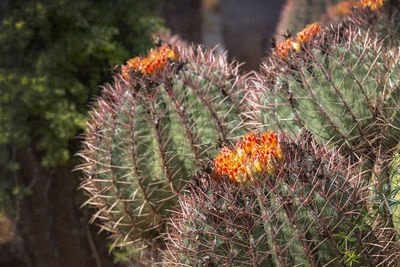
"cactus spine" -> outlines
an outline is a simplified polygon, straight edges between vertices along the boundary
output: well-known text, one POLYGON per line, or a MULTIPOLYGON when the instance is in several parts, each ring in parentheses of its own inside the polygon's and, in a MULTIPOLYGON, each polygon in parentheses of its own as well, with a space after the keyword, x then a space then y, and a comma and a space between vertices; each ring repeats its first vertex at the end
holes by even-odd
POLYGON ((164 46, 156 50, 152 50, 149 57, 142 59, 134 58, 123 69, 123 77, 117 73, 114 78, 114 83, 105 86, 102 97, 98 98, 92 110, 88 133, 85 137, 84 148, 80 154, 84 161, 80 168, 85 174, 82 185, 90 197, 87 203, 98 209, 92 220, 99 218, 102 222, 101 228, 113 233, 114 246, 133 244, 139 241, 150 245, 165 229, 165 220, 177 203, 176 194, 185 187, 185 179, 200 163, 201 157, 216 155, 215 142, 219 139, 227 142, 241 131, 240 106, 241 92, 238 88, 242 78, 238 74, 238 66, 234 64, 228 65, 222 56, 214 56, 212 51, 204 51, 200 48, 179 47, 173 51, 164 46))
MULTIPOLYGON (((400 128, 399 55, 392 38, 388 49, 382 38, 383 29, 374 37, 362 27, 356 30, 352 27, 367 21, 364 16, 321 31, 319 24, 311 24, 294 38, 289 38, 276 47, 276 56, 272 56, 253 80, 254 90, 249 93, 236 64, 228 66, 223 57, 216 57, 200 49, 181 47, 175 50, 167 46, 151 51, 148 57, 131 59, 122 69, 122 75, 116 75, 113 85, 107 85, 91 112, 91 119, 81 155, 85 161, 80 168, 86 173, 82 186, 90 194, 87 203, 99 209, 92 219, 100 218, 103 229, 113 233, 114 246, 141 243, 164 248, 162 235, 167 229, 166 222, 187 184, 189 175, 202 164, 202 170, 195 172, 186 194, 180 197, 180 210, 172 221, 172 231, 169 235, 169 263, 202 266, 206 265, 303 266, 374 265, 383 262, 388 246, 390 255, 385 260, 387 264, 396 264, 395 244, 391 233, 381 221, 368 223, 366 195, 359 181, 360 177, 354 158, 367 160, 362 169, 367 165, 377 179, 381 168, 386 170, 393 150, 397 147, 400 128), (267 129, 287 132, 294 138, 301 131, 314 134, 321 141, 342 146, 342 151, 355 157, 348 161, 312 141, 310 137, 293 140, 284 136, 280 146, 276 145, 276 136, 269 133, 258 139, 255 134, 247 135, 235 148, 225 147, 215 160, 215 166, 203 164, 203 158, 216 156, 216 142, 228 143, 243 132, 243 125, 256 131, 267 129), (248 94, 251 105, 244 107, 241 99, 248 94), (243 115, 253 119, 250 123, 244 122, 243 115)), ((373 29, 382 28, 383 20, 378 17, 373 29)), ((312 5, 318 9, 325 5, 312 5)), ((389 1, 388 7, 397 1, 389 1)))
POLYGON ((282 130, 295 135, 302 129, 312 133, 322 141, 340 145, 350 154, 370 161, 370 167, 374 165, 376 161, 382 161, 381 166, 388 159, 398 143, 400 120, 399 100, 400 96, 400 68, 398 52, 391 49, 387 50, 375 40, 371 38, 371 34, 363 31, 345 30, 339 27, 333 27, 323 33, 321 37, 314 38, 311 42, 303 43, 300 52, 293 52, 283 59, 279 58, 271 58, 269 62, 264 65, 259 75, 254 82, 256 88, 253 104, 259 107, 254 113, 254 119, 260 123, 256 126, 282 130))
POLYGON ((351 172, 347 162, 339 157, 337 152, 329 152, 323 147, 317 145, 309 138, 300 137, 296 142, 284 137, 280 144, 283 154, 282 161, 275 165, 275 171, 269 173, 265 171, 251 182, 240 184, 231 182, 227 178, 223 183, 214 179, 215 172, 211 166, 194 174, 191 187, 187 194, 180 198, 181 209, 172 221, 174 231, 170 233, 169 256, 169 264, 185 264, 189 266, 334 266, 344 266, 346 261, 350 262, 349 255, 357 255, 356 260, 362 266, 371 266, 383 259, 371 255, 377 255, 375 249, 369 246, 368 242, 374 242, 375 237, 370 231, 370 227, 364 222, 362 212, 365 205, 362 195, 363 191, 359 175, 351 172))

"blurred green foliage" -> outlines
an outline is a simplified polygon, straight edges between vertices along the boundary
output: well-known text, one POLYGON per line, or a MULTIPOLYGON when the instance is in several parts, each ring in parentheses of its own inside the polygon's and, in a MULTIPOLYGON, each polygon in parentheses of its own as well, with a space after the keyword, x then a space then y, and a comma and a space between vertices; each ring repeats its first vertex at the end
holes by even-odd
POLYGON ((145 52, 151 45, 151 33, 162 29, 163 20, 154 16, 155 7, 161 4, 159 0, 3 0, 0 6, 0 207, 8 197, 4 192, 7 187, 9 193, 13 193, 11 174, 20 168, 12 156, 12 150, 24 146, 31 146, 41 154, 41 166, 47 168, 70 162, 76 148, 71 148, 71 143, 80 132, 84 131, 89 104, 95 95, 99 94, 101 84, 112 81, 110 69, 132 57, 145 52))
POLYGON ((92 96, 99 93, 99 85, 110 80, 110 67, 121 63, 131 57, 146 50, 151 44, 150 34, 160 28, 161 20, 152 16, 152 9, 156 1, 150 0, 69 0, 28 0, 24 1, 10 1, 7 14, 3 14, 0 30, 0 144, 25 145, 35 142, 37 150, 45 152, 41 164, 49 167, 69 160, 71 155, 68 146, 68 141, 75 137, 77 133, 85 127, 88 105, 92 96))

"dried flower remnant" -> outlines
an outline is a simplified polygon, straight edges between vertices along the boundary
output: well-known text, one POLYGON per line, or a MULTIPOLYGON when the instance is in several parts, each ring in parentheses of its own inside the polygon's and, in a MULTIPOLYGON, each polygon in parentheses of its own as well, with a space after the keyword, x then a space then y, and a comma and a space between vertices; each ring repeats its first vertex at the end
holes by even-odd
POLYGON ((378 9, 383 6, 384 2, 384 0, 360 0, 360 2, 364 8, 370 7, 369 8, 374 11, 378 9))
POLYGON ((268 131, 259 136, 252 132, 245 135, 242 140, 238 140, 235 148, 223 147, 220 154, 216 156, 214 163, 219 176, 227 175, 232 182, 241 183, 249 181, 253 182, 256 178, 266 172, 271 173, 273 172, 276 161, 281 161, 283 153, 276 134, 272 131, 268 131))
POLYGON ((175 47, 171 47, 165 44, 160 47, 156 49, 151 49, 149 53, 148 57, 144 58, 135 57, 127 61, 127 64, 122 66, 121 71, 122 69, 122 76, 127 79, 130 72, 135 71, 141 72, 145 75, 151 75, 164 66, 171 60, 177 62, 179 57, 177 51, 175 47))

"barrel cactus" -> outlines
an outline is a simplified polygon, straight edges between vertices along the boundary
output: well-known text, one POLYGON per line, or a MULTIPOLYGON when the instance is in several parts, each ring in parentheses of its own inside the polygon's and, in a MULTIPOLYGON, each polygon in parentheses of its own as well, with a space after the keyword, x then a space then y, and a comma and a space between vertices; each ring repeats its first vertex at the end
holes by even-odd
POLYGON ((325 147, 317 145, 309 136, 302 136, 295 140, 282 136, 280 142, 273 142, 274 136, 268 132, 259 137, 253 133, 235 147, 224 148, 215 161, 192 175, 191 186, 180 198, 180 209, 171 221, 172 230, 169 234, 169 251, 165 258, 165 264, 189 266, 353 266, 375 266, 384 260, 390 265, 399 260, 392 256, 387 256, 371 244, 377 244, 376 238, 366 220, 364 190, 360 182, 361 178, 356 166, 352 166, 336 151, 328 151, 325 147), (271 143, 265 142, 264 135, 270 136, 271 143))
POLYGON ((227 143, 242 131, 241 115, 242 111, 241 103, 243 86, 243 77, 238 74, 238 65, 234 63, 228 65, 223 56, 214 56, 212 50, 205 51, 201 48, 182 46, 174 47, 164 45, 151 50, 147 57, 130 59, 122 68, 122 73, 115 74, 113 83, 104 86, 102 96, 98 98, 90 113, 91 117, 80 154, 84 163, 78 168, 84 172, 82 187, 87 193, 89 198, 86 203, 98 209, 91 220, 100 219, 102 229, 112 233, 113 247, 132 244, 149 245, 159 242, 158 237, 165 229, 165 220, 177 203, 176 194, 185 188, 186 179, 193 170, 201 165, 201 157, 214 155, 218 152, 214 144, 219 140, 223 143, 227 143))
POLYGON ((377 33, 383 41, 391 46, 396 46, 400 38, 398 27, 400 20, 400 0, 348 0, 344 1, 330 0, 288 0, 282 12, 281 18, 276 30, 275 38, 278 42, 285 41, 284 36, 288 37, 286 33, 295 33, 299 31, 307 25, 314 22, 318 22, 322 25, 328 26, 332 23, 337 23, 350 16, 350 20, 359 28, 367 29, 373 27, 373 32, 377 33))
POLYGON ((371 169, 378 161, 381 167, 390 161, 393 151, 399 142, 398 137, 400 133, 400 108, 399 104, 400 96, 400 67, 399 54, 397 50, 385 48, 370 32, 354 29, 350 26, 339 25, 329 28, 324 28, 306 42, 300 43, 295 46, 292 41, 284 43, 287 53, 282 55, 281 48, 278 44, 275 56, 271 56, 263 66, 254 83, 253 98, 249 97, 253 110, 253 125, 258 129, 263 127, 278 130, 283 130, 294 136, 302 130, 312 133, 322 141, 341 146, 346 153, 353 156, 357 159, 364 159, 368 162, 371 169))

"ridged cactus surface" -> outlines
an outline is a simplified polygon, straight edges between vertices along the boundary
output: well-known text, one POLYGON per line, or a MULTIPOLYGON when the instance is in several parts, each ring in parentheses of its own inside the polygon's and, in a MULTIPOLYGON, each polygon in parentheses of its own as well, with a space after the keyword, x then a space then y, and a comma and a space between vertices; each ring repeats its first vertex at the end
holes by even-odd
POLYGON ((156 50, 152 50, 147 58, 136 58, 129 61, 123 68, 123 75, 115 74, 114 83, 105 86, 102 95, 92 108, 88 134, 85 136, 84 147, 80 154, 84 161, 81 167, 85 174, 82 185, 90 197, 87 203, 98 209, 92 220, 99 218, 103 229, 113 233, 114 245, 126 245, 140 241, 150 243, 165 230, 165 220, 177 203, 176 194, 185 187, 185 181, 191 172, 201 164, 200 159, 205 156, 214 156, 216 152, 215 143, 219 140, 226 142, 240 133, 241 125, 241 91, 239 85, 242 81, 238 73, 238 65, 228 65, 222 56, 214 56, 212 51, 204 51, 200 48, 179 47, 172 50, 164 46, 156 50))
MULTIPOLYGON (((393 205, 396 201, 400 201, 400 195, 399 191, 400 185, 400 154, 395 152, 391 166, 390 193, 391 193, 390 197, 392 198, 392 201, 393 205)), ((400 205, 398 204, 397 204, 393 206, 392 213, 392 218, 394 227, 396 228, 399 236, 400 236, 400 205)))
POLYGON ((281 15, 281 18, 276 30, 275 38, 278 42, 285 41, 283 35, 287 32, 297 33, 308 24, 318 22, 325 26, 345 20, 350 20, 357 28, 368 29, 380 36, 380 39, 392 47, 396 47, 400 38, 399 24, 400 20, 400 0, 305 0, 287 0, 281 15))
POLYGON ((180 198, 181 209, 172 220, 173 231, 169 234, 169 252, 166 262, 172 265, 195 266, 346 266, 352 262, 352 266, 372 266, 381 260, 374 248, 368 244, 376 240, 362 214, 365 201, 362 196, 363 191, 357 172, 351 172, 347 161, 341 159, 335 151, 328 152, 325 148, 317 145, 308 137, 303 137, 295 141, 285 138, 281 139, 282 160, 275 161, 274 167, 257 174, 256 179, 249 179, 244 183, 236 183, 224 176, 219 180, 215 178, 216 172, 213 165, 196 172, 192 177, 192 185, 186 194, 180 198))
POLYGON ((254 119, 259 123, 256 128, 263 127, 284 130, 288 133, 295 135, 302 129, 310 132, 323 141, 343 146, 345 150, 358 157, 368 156, 380 149, 387 155, 391 154, 399 142, 400 128, 400 71, 399 54, 397 50, 387 50, 373 38, 372 33, 351 30, 347 31, 333 27, 328 29, 309 43, 303 43, 299 52, 293 51, 284 59, 272 57, 263 67, 260 74, 254 81, 256 89, 253 101, 254 111, 254 119), (347 38, 341 37, 344 31, 347 38))

